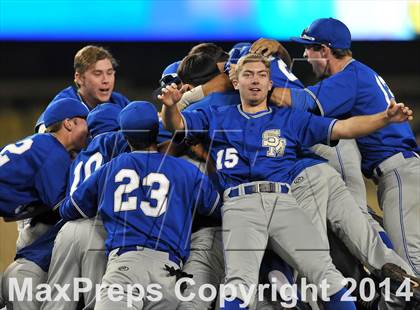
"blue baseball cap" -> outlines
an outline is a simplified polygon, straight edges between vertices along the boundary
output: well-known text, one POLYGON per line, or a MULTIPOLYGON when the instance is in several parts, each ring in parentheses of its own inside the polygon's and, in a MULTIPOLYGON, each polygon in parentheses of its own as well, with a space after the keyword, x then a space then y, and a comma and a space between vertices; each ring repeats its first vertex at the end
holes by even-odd
POLYGON ((119 115, 122 109, 119 105, 112 103, 105 103, 97 105, 93 110, 92 109, 89 113, 87 117, 87 122, 89 131, 93 138, 99 134, 107 132, 116 131, 120 128, 118 119, 119 115))
POLYGON ((165 75, 176 74, 177 72, 177 70, 181 62, 182 61, 177 61, 173 63, 172 63, 166 67, 162 73, 162 77, 167 76, 165 75))
POLYGON ((250 42, 240 42, 238 43, 237 43, 234 45, 229 53, 230 55, 230 52, 234 49, 242 49, 243 47, 247 47, 249 46, 250 48, 251 44, 250 42))
POLYGON ((291 37, 291 40, 303 44, 324 44, 331 48, 345 49, 349 49, 351 46, 351 35, 350 31, 346 25, 342 22, 336 19, 332 18, 321 18, 312 22, 310 26, 305 29, 302 33, 300 37, 291 37))
POLYGON ((163 88, 173 83, 177 84, 177 85, 181 83, 181 81, 179 77, 178 76, 177 71, 181 61, 177 61, 173 63, 172 63, 166 67, 162 73, 161 79, 159 81, 159 87, 152 92, 152 97, 156 99, 157 101, 157 96, 161 94, 163 88))
POLYGON ((123 132, 124 136, 139 138, 145 137, 145 139, 152 134, 156 135, 158 133, 159 125, 158 113, 155 106, 151 103, 146 101, 133 101, 123 109, 121 111, 119 115, 119 121, 120 127, 123 132))
POLYGON ((62 98, 64 99, 59 99, 51 102, 46 109, 44 113, 44 123, 46 127, 48 127, 53 124, 57 122, 62 121, 68 118, 72 118, 77 117, 85 118, 88 116, 89 110, 84 103, 78 100, 69 98, 62 98))
POLYGON ((164 87, 173 83, 178 84, 181 82, 178 76, 177 71, 181 61, 177 61, 167 66, 164 70, 162 74, 162 76, 159 82, 160 86, 160 87, 164 87))
POLYGON ((229 58, 226 62, 224 66, 224 71, 227 72, 230 70, 230 65, 233 64, 237 64, 238 60, 243 56, 249 53, 249 51, 251 47, 251 43, 245 42, 241 42, 236 44, 235 44, 229 52, 229 58))

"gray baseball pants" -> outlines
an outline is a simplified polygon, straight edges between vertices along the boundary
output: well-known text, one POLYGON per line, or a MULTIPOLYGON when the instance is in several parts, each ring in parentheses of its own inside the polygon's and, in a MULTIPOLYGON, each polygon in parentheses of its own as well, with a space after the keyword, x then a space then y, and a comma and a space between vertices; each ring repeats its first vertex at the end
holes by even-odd
POLYGON ((167 265, 177 269, 180 267, 169 259, 169 254, 164 252, 144 248, 137 251, 131 251, 118 255, 118 249, 111 251, 108 260, 106 271, 102 281, 100 295, 96 301, 95 310, 120 310, 129 308, 135 310, 147 309, 160 310, 176 309, 179 301, 175 294, 176 276, 169 276, 168 271, 163 268, 167 265), (162 297, 154 301, 148 298, 149 284, 159 285, 162 297), (124 288, 125 291, 120 300, 112 300, 111 293, 113 285, 124 288), (142 292, 132 285, 144 288, 142 292), (133 288, 132 290, 129 285, 133 288))
POLYGON ((324 163, 307 168, 298 175, 292 184, 292 192, 301 208, 308 214, 314 224, 322 235, 325 247, 328 247, 327 229, 326 220, 330 223, 332 229, 354 255, 365 265, 371 268, 380 269, 387 262, 393 263, 405 269, 408 273, 412 273, 412 269, 405 262, 405 261, 392 250, 387 248, 381 239, 378 233, 370 224, 366 217, 358 207, 353 197, 347 189, 339 174, 331 167, 328 164, 324 163))
POLYGON ((6 306, 8 310, 36 310, 40 309, 41 302, 38 301, 36 297, 37 289, 36 290, 37 285, 45 283, 47 278, 47 273, 40 268, 37 264, 24 258, 19 258, 7 267, 3 275, 2 284, 3 295, 6 299, 6 306), (24 296, 23 300, 19 301, 18 291, 23 292, 28 292, 24 296), (26 282, 30 285, 29 287, 24 283, 26 282), (9 296, 11 291, 13 296, 9 296), (28 290, 30 286, 32 290, 28 290))
MULTIPOLYGON (((258 193, 228 198, 227 191, 222 211, 223 217, 223 237, 226 267, 226 277, 225 284, 231 284, 237 288, 241 286, 248 291, 258 283, 259 266, 268 243, 273 250, 302 275, 307 277, 309 282, 321 287, 322 280, 326 280, 329 285, 327 297, 337 293, 344 285, 344 277, 334 266, 319 232, 314 226, 308 216, 299 208, 295 199, 291 194, 273 193, 258 193)), ((244 301, 247 297, 238 289, 237 297, 244 301)), ((250 302, 251 305, 254 301, 255 293, 250 302)))
POLYGON ((378 187, 378 198, 379 204, 384 213, 384 227, 394 245, 396 252, 404 258, 414 271, 416 276, 420 276, 420 157, 405 158, 400 152, 381 163, 376 170, 373 178, 378 187))
MULTIPOLYGON (((106 234, 101 220, 97 217, 93 219, 82 219, 66 223, 59 232, 56 238, 49 270, 47 283, 52 286, 56 283, 62 286, 69 283, 68 295, 72 298, 72 301, 60 301, 44 302, 41 308, 43 310, 72 310, 77 308, 78 301, 74 299, 74 279, 82 277, 91 281, 93 287, 88 291, 83 293, 83 297, 86 305, 85 309, 93 309, 95 301, 95 285, 101 283, 102 277, 105 271, 107 259, 105 253, 105 244, 106 234)), ((52 295, 53 299, 58 293, 57 289, 52 288, 52 295)))

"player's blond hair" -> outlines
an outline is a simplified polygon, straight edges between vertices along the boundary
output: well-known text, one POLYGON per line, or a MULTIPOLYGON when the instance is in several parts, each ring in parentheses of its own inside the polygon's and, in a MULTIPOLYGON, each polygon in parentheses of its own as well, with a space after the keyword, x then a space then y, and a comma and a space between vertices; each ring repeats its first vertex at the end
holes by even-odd
POLYGON ((59 121, 57 122, 52 124, 45 129, 45 133, 54 133, 59 131, 63 126, 63 121, 59 121))
POLYGON ((240 58, 237 64, 236 69, 236 78, 238 78, 240 73, 243 69, 243 66, 248 63, 259 62, 263 63, 267 70, 270 75, 270 62, 267 57, 264 56, 260 54, 250 53, 240 58))
POLYGON ((105 59, 109 59, 114 69, 118 66, 117 62, 110 52, 106 49, 100 46, 88 45, 79 50, 76 54, 74 60, 74 70, 80 74, 82 74, 85 72, 93 65, 98 61, 105 59))

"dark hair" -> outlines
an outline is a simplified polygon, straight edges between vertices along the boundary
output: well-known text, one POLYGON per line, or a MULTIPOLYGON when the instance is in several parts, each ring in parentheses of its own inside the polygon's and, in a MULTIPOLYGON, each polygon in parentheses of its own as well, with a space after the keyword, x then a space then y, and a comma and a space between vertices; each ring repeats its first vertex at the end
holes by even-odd
POLYGON ((177 71, 178 76, 183 83, 190 84, 194 86, 202 85, 217 75, 221 73, 218 67, 216 62, 213 58, 208 55, 204 53, 197 53, 195 54, 190 54, 185 57, 180 64, 177 71))
POLYGON ((135 150, 142 150, 147 148, 151 146, 152 145, 157 144, 158 128, 154 128, 148 132, 146 132, 139 134, 128 134, 123 132, 125 138, 131 147, 135 150))
MULTIPOLYGON (((346 49, 330 48, 332 53, 335 58, 340 59, 341 59, 347 56, 352 56, 352 53, 350 49, 346 49)), ((319 51, 322 49, 323 45, 319 44, 309 44, 304 47, 308 49, 312 49, 315 51, 319 51)))
POLYGON ((332 53, 334 56, 334 57, 338 59, 342 59, 347 56, 352 56, 352 53, 350 49, 332 49, 332 53))
POLYGON ((213 43, 202 43, 193 47, 188 54, 188 55, 200 53, 204 53, 212 58, 217 62, 226 62, 229 58, 229 54, 226 52, 219 46, 213 43))

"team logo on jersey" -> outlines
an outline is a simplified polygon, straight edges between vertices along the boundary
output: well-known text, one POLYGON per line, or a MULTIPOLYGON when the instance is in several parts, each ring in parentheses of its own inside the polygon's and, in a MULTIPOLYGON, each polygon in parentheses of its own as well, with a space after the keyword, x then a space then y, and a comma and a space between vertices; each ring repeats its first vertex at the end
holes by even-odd
POLYGON ((278 129, 274 129, 270 130, 265 130, 262 136, 262 146, 264 147, 268 147, 267 154, 265 154, 269 157, 274 157, 283 156, 286 145, 286 139, 280 137, 280 130, 278 129))

